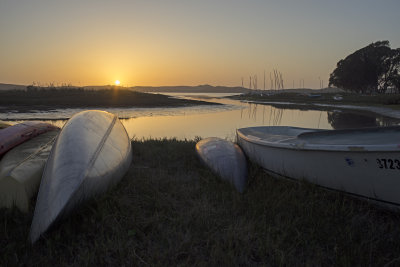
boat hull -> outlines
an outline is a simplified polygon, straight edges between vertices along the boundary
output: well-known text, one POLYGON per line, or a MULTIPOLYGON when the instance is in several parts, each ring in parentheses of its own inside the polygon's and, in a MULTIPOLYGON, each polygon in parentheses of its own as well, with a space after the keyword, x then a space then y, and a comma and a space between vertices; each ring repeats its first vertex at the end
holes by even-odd
POLYGON ((3 129, 8 127, 11 126, 7 123, 0 121, 0 129, 3 129))
POLYGON ((10 208, 15 206, 23 212, 27 212, 31 196, 32 197, 37 193, 45 164, 49 155, 53 143, 59 131, 49 131, 51 132, 44 133, 15 147, 6 153, 0 162, 0 207, 10 208))
POLYGON ((67 214, 82 202, 105 191, 121 179, 131 164, 132 156, 130 139, 124 127, 116 116, 108 112, 91 110, 77 113, 66 123, 54 144, 44 171, 38 195, 30 235, 33 244, 47 229, 52 223, 67 214))
POLYGON ((0 157, 8 151, 14 147, 41 134, 50 131, 54 130, 58 130, 59 128, 50 124, 41 122, 30 121, 30 122, 19 123, 0 130, 0 157))
POLYGON ((204 163, 207 166, 224 180, 232 183, 238 192, 243 192, 245 188, 247 180, 247 166, 246 159, 242 151, 238 145, 224 139, 213 137, 200 140, 196 145, 196 151, 199 157, 204 163))
MULTIPOLYGON (((272 174, 299 180, 304 180, 327 188, 345 192, 350 194, 374 200, 394 206, 400 206, 400 196, 399 192, 400 184, 400 151, 368 151, 360 149, 356 146, 347 150, 334 150, 332 144, 330 149, 305 149, 300 146, 286 147, 282 147, 260 143, 255 139, 245 134, 240 128, 237 132, 238 143, 248 157, 272 174)), ((306 133, 311 129, 305 129, 306 133)))

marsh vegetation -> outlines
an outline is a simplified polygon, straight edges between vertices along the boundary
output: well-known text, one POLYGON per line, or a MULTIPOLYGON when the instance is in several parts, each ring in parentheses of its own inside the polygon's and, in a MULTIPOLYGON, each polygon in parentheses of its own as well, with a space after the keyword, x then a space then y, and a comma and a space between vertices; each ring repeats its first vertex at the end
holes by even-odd
POLYGON ((210 105, 211 103, 207 102, 173 98, 164 95, 143 93, 115 87, 114 89, 104 90, 86 90, 82 88, 67 88, 61 89, 49 88, 38 88, 25 90, 16 90, 0 91, 0 103, 1 111, 14 110, 24 112, 35 110, 48 110, 66 108, 107 108, 148 107, 175 107, 204 104, 210 105))
POLYGON ((15 210, 0 210, 0 246, 2 250, 0 261, 3 265, 42 265, 65 266, 77 265, 152 266, 202 265, 239 266, 269 265, 276 266, 319 266, 323 265, 360 266, 381 266, 389 263, 398 264, 400 247, 400 213, 380 208, 366 201, 355 199, 345 195, 325 190, 305 182, 296 182, 272 178, 256 165, 250 165, 249 180, 246 191, 242 194, 237 193, 229 184, 221 181, 199 162, 194 152, 195 141, 164 140, 136 140, 132 142, 134 156, 132 166, 119 185, 104 195, 85 204, 64 221, 58 224, 32 247, 27 241, 34 205, 32 200, 29 214, 22 214, 15 210))

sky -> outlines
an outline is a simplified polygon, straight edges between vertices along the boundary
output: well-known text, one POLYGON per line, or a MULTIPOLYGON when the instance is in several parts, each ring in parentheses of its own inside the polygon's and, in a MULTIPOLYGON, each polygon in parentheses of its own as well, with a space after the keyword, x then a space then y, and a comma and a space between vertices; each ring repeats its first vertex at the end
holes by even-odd
POLYGON ((263 89, 264 71, 266 75, 266 89, 270 87, 270 74, 274 69, 282 73, 285 88, 301 87, 318 88, 327 86, 330 73, 334 70, 337 62, 353 52, 377 40, 389 40, 392 48, 400 48, 400 0, 394 0, 272 0, 158 0, 116 0, 112 1, 98 0, 0 0, 0 83, 25 84, 39 83, 44 84, 102 85, 113 84, 118 79, 123 86, 153 86, 196 85, 204 84, 228 86, 242 86, 249 87, 249 77, 257 76, 258 88, 263 89))

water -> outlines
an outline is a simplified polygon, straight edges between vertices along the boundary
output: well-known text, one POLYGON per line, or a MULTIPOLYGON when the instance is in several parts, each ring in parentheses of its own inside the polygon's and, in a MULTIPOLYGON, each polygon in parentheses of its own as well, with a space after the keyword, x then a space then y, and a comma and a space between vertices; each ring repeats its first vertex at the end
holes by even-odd
MULTIPOLYGON (((117 114, 126 128, 131 138, 143 139, 150 138, 176 138, 180 140, 214 136, 234 140, 236 129, 244 127, 259 126, 276 126, 281 125, 325 129, 339 129, 359 127, 365 127, 399 125, 400 120, 386 117, 377 114, 358 111, 340 110, 327 111, 291 109, 287 106, 277 108, 271 105, 244 103, 234 100, 219 98, 226 95, 202 93, 187 94, 177 93, 169 93, 168 95, 185 98, 198 99, 220 103, 224 105, 206 105, 191 107, 169 108, 153 108, 105 109, 110 112, 117 114)), ((32 119, 44 121, 62 127, 69 117, 84 109, 63 109, 50 112, 20 113, 0 113, 0 119, 14 123, 32 119)))

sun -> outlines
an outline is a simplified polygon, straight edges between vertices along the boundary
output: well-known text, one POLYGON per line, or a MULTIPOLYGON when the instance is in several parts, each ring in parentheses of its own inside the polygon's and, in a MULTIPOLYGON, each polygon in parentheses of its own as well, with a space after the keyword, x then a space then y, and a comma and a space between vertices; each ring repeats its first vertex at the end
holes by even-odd
POLYGON ((117 80, 115 81, 115 85, 118 85, 116 86, 120 85, 120 81, 118 80, 117 80))

